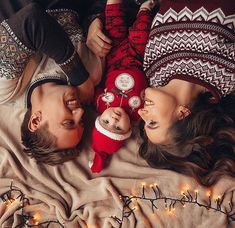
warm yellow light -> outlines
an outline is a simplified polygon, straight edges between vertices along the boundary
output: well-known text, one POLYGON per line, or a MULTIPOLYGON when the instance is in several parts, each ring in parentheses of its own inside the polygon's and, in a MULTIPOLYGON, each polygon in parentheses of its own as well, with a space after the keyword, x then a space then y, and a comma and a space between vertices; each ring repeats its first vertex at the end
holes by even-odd
POLYGON ((185 184, 183 188, 184 191, 186 191, 190 190, 191 187, 189 186, 191 185, 185 184))
POLYGON ((182 187, 181 194, 182 195, 183 195, 188 191, 190 190, 190 185, 186 184, 182 187))
POLYGON ((209 189, 206 193, 206 194, 209 198, 211 195, 211 191, 209 189))
POLYGON ((172 216, 176 215, 174 214, 175 210, 175 208, 170 208, 172 209, 166 208, 166 211, 167 215, 172 216))
POLYGON ((39 212, 36 212, 33 217, 34 221, 36 222, 40 220, 41 218, 41 216, 39 212))

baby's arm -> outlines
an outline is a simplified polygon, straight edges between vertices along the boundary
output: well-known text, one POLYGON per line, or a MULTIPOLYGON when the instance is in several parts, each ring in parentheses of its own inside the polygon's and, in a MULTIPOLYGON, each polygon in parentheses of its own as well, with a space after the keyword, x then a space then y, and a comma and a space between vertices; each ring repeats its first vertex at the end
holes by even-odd
POLYGON ((108 35, 113 42, 113 45, 118 45, 121 41, 127 37, 127 32, 128 32, 126 24, 124 18, 124 10, 121 3, 122 3, 122 0, 108 0, 106 5, 105 12, 105 28, 108 34, 108 35))
POLYGON ((136 53, 142 57, 143 57, 145 48, 148 38, 153 18, 154 17, 158 2, 157 0, 147 0, 141 5, 135 21, 131 28, 130 26, 129 33, 129 41, 131 44, 130 46, 134 49, 136 53))

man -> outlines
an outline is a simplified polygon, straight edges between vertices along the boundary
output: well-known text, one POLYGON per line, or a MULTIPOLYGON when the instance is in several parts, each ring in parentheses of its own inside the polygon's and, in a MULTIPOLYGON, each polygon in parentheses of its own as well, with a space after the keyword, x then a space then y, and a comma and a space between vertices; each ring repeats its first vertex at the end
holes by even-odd
MULTIPOLYGON (((59 1, 40 1, 36 2, 23 0, 13 4, 9 1, 0 0, 1 9, 0 40, 1 49, 0 62, 0 84, 1 90, 0 103, 5 103, 15 99, 26 89, 27 111, 22 126, 22 142, 25 147, 25 152, 38 161, 50 164, 57 164, 67 160, 74 156, 77 150, 76 147, 80 141, 83 133, 83 128, 81 119, 84 112, 80 103, 89 102, 93 96, 94 86, 100 80, 96 80, 95 75, 89 75, 78 53, 81 46, 78 45, 83 39, 80 26, 77 22, 77 17, 78 5, 73 1, 69 2, 59 1)), ((96 66, 100 66, 99 61, 96 66)))

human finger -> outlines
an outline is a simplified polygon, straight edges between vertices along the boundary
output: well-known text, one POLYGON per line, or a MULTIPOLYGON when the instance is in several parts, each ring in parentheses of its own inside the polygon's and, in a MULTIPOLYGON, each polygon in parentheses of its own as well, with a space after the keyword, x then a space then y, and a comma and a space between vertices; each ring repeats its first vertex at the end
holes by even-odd
POLYGON ((88 44, 87 44, 90 49, 97 55, 101 57, 105 57, 108 53, 110 50, 112 46, 110 44, 106 43, 101 39, 97 36, 93 41, 88 44))
POLYGON ((101 31, 99 31, 98 33, 97 31, 97 35, 105 44, 106 42, 106 44, 111 46, 112 42, 112 40, 101 31))

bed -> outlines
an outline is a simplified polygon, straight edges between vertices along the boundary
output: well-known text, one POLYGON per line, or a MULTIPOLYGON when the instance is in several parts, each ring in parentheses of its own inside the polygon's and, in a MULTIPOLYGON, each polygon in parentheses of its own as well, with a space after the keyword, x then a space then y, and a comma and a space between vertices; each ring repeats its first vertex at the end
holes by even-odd
POLYGON ((84 146, 75 159, 56 166, 40 165, 23 153, 20 138, 20 127, 25 111, 22 104, 22 99, 0 105, 0 228, 42 227, 91 228, 107 228, 112 227, 135 228, 148 228, 153 227, 162 228, 205 228, 209 227, 218 228, 230 228, 235 227, 235 179, 230 177, 223 177, 215 186, 208 188, 198 185, 194 179, 171 171, 151 168, 138 154, 139 141, 137 135, 133 135, 119 151, 111 157, 105 169, 100 174, 93 174, 90 170, 88 162, 95 155, 90 147, 90 136, 96 115, 92 107, 87 108, 85 121, 84 146))
POLYGON ((122 227, 126 228, 139 227, 175 227, 183 228, 194 227, 200 228, 209 227, 217 228, 230 227, 235 227, 235 180, 225 176, 214 186, 210 188, 199 186, 193 179, 170 171, 150 168, 138 154, 138 137, 134 136, 126 143, 120 151, 112 156, 107 167, 100 174, 92 174, 87 163, 94 155, 90 147, 89 135, 96 114, 92 108, 87 109, 85 140, 84 148, 74 160, 55 166, 39 165, 23 153, 20 142, 20 124, 25 110, 21 108, 20 102, 12 102, 6 105, 1 105, 0 122, 0 227, 67 227, 71 228, 84 227, 92 228, 105 227, 122 227))

